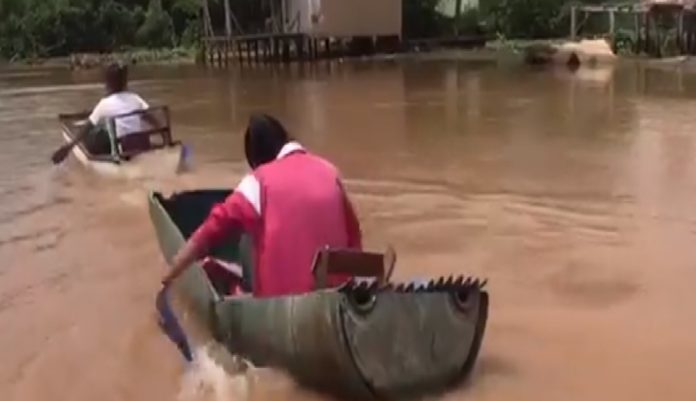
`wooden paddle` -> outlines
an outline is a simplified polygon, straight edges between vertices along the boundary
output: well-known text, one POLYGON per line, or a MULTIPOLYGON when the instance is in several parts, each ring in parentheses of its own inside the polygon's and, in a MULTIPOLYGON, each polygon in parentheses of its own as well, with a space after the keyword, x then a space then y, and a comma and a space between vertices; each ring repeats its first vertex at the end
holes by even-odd
POLYGON ((167 295, 168 287, 164 287, 158 294, 156 298, 156 307, 159 317, 158 321, 160 326, 165 333, 177 346, 183 355, 188 362, 193 362, 193 357, 188 340, 184 332, 172 310, 167 295))
POLYGON ((75 145, 76 146, 79 142, 83 140, 85 136, 79 136, 75 139, 69 143, 62 146, 52 154, 51 159, 54 164, 58 164, 64 161, 70 153, 75 145))
MULTIPOLYGON (((58 164, 64 161, 70 153, 74 147, 86 138, 88 132, 88 128, 83 127, 79 134, 71 142, 66 144, 62 146, 52 154, 51 159, 54 164, 58 164)), ((81 118, 87 118, 90 112, 78 112, 80 113, 64 114, 59 114, 59 120, 61 121, 74 119, 81 118)), ((79 123, 76 125, 85 125, 79 123)))

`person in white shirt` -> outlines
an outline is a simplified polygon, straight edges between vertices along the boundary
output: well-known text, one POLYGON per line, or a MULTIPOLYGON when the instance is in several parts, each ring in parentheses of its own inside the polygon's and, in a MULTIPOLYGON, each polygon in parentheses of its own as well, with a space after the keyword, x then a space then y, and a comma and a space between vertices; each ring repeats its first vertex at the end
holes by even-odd
MULTIPOLYGON (((109 118, 150 108, 148 103, 135 93, 128 91, 128 71, 126 66, 114 63, 107 67, 105 74, 105 82, 106 96, 100 100, 89 116, 85 129, 85 144, 91 154, 107 154, 111 152, 111 146, 106 125, 109 118)), ((116 119, 116 137, 121 138, 127 135, 143 131, 141 114, 116 119)))

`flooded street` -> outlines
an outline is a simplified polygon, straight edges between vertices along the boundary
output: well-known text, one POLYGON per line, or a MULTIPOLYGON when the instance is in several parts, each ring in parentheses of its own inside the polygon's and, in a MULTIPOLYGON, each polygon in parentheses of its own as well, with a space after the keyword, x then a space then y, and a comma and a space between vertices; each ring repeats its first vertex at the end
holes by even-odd
MULTIPOLYGON (((189 395, 181 357, 155 324, 153 304, 165 266, 146 209, 147 190, 233 187, 245 172, 241 137, 250 112, 266 111, 279 117, 302 143, 333 161, 341 169, 360 216, 367 249, 380 250, 391 243, 399 253, 395 278, 462 273, 488 277, 491 300, 490 319, 472 382, 442 398, 447 401, 695 400, 696 331, 696 137, 693 130, 696 106, 696 77, 626 65, 607 72, 508 70, 493 65, 435 61, 369 61, 231 71, 192 67, 135 67, 131 87, 152 104, 168 104, 172 111, 174 137, 192 145, 195 170, 187 175, 135 181, 106 180, 84 170, 72 157, 56 168, 49 157, 61 143, 56 114, 91 108, 102 94, 98 73, 40 69, 0 70, 0 390, 5 401, 72 400, 219 400, 208 394, 189 395)), ((234 390, 224 400, 306 400, 309 394, 288 384, 262 379, 246 397, 234 390)))

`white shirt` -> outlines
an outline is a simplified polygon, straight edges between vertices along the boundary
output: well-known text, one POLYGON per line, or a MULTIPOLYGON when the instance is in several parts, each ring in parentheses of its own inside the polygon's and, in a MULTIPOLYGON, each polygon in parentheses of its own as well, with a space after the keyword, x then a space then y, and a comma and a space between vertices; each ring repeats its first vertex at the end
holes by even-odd
MULTIPOLYGON (((104 124, 108 118, 141 110, 149 109, 149 105, 137 94, 130 92, 120 92, 105 97, 100 100, 92 112, 89 117, 89 121, 94 125, 104 124)), ((142 131, 141 116, 135 115, 116 119, 116 134, 119 138, 129 134, 142 131)))

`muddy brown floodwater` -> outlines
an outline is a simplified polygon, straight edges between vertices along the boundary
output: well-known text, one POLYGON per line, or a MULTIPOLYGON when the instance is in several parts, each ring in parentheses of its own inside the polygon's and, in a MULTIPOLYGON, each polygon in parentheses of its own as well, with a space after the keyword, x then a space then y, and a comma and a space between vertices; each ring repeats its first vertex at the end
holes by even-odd
POLYGON ((58 168, 51 165, 48 156, 60 143, 55 114, 92 107, 102 92, 96 73, 40 69, 0 69, 0 392, 3 400, 143 400, 208 399, 305 400, 309 394, 275 378, 257 380, 249 392, 192 389, 179 355, 154 324, 152 304, 164 266, 146 211, 146 190, 234 186, 244 171, 241 131, 250 112, 264 110, 279 116, 305 145, 333 160, 341 168, 360 214, 368 248, 380 250, 390 242, 398 250, 397 278, 464 273, 489 277, 492 303, 487 333, 472 383, 443 397, 447 401, 696 400, 696 311, 696 133, 696 77, 668 71, 647 71, 635 65, 622 65, 612 71, 544 71, 503 69, 494 65, 435 61, 374 61, 259 70, 210 70, 194 67, 140 67, 133 71, 132 87, 154 103, 168 104, 173 110, 174 135, 193 146, 195 170, 188 175, 141 181, 108 181, 87 172, 71 159, 58 168))

